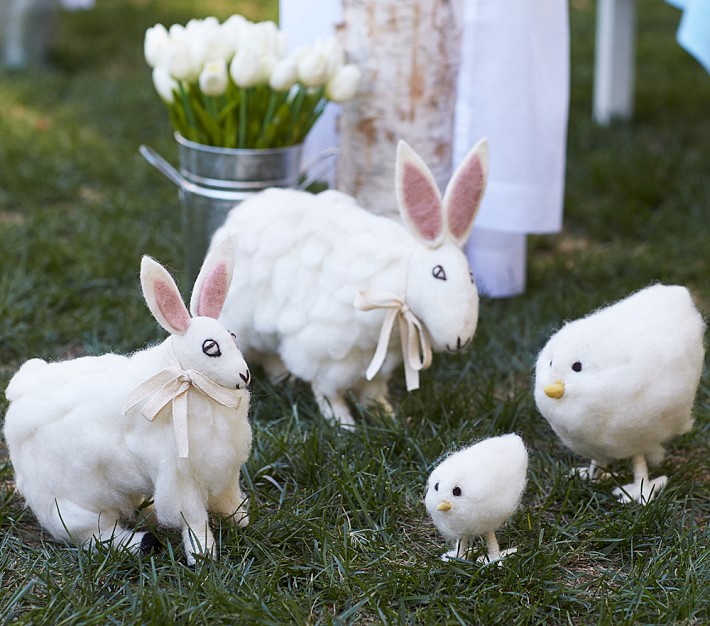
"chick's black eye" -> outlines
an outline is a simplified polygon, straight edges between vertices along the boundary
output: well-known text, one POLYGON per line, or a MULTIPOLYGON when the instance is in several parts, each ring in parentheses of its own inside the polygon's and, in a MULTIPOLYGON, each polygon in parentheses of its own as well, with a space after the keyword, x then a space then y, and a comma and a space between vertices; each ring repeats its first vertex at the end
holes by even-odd
POLYGON ((432 271, 432 275, 437 279, 445 281, 447 280, 446 274, 444 268, 440 265, 436 265, 433 269, 432 271))
POLYGON ((576 372, 578 372, 582 371, 582 363, 578 361, 572 364, 572 370, 576 372))
POLYGON ((452 491, 453 495, 457 497, 461 495, 462 491, 460 487, 456 486, 458 487, 454 487, 452 491))
POLYGON ((439 485, 438 481, 434 486, 434 490, 438 492, 439 485))
POLYGON ((203 342, 202 346, 202 350, 204 354, 210 357, 217 357, 221 356, 221 351, 219 345, 214 339, 208 339, 203 342))
POLYGON ((470 280, 472 284, 475 284, 475 280, 473 272, 469 272, 470 276, 470 280))

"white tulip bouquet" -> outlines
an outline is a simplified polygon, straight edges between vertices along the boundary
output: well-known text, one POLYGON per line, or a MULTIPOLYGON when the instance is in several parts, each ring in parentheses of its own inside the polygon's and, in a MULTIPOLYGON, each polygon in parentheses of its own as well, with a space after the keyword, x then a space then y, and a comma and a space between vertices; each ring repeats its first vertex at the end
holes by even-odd
POLYGON ((335 39, 317 40, 286 55, 286 35, 271 21, 254 23, 239 15, 233 15, 221 24, 215 17, 190 20, 185 26, 176 24, 167 29, 161 23, 147 29, 144 42, 145 59, 153 71, 152 77, 155 88, 168 109, 172 126, 183 137, 196 143, 229 148, 272 148, 301 144, 329 101, 344 102, 356 95, 361 73, 357 66, 345 63, 343 51, 335 39))

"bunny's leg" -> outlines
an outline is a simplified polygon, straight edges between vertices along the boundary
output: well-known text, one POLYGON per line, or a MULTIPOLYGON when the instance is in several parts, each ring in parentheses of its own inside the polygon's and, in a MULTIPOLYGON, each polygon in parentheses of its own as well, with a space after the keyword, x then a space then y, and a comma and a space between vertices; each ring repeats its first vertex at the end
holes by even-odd
POLYGON ((159 520, 166 525, 181 528, 183 541, 188 565, 194 565, 196 561, 195 554, 203 554, 215 559, 214 548, 214 538, 209 526, 208 514, 199 488, 186 474, 185 470, 188 466, 182 465, 161 473, 156 482, 154 497, 154 506, 159 520))
POLYGON ((249 524, 248 505, 248 501, 247 497, 243 495, 239 483, 239 473, 237 473, 236 479, 224 489, 224 491, 214 498, 210 500, 209 507, 210 511, 223 517, 232 523, 240 527, 245 527, 249 524))
POLYGON ((153 550, 157 544, 157 540, 151 533, 143 532, 133 532, 122 527, 119 522, 118 515, 112 512, 101 512, 91 511, 82 507, 67 499, 56 499, 51 513, 48 527, 55 537, 82 547, 88 547, 91 541, 106 542, 113 547, 126 549, 133 553, 147 553, 153 550))
POLYGON ((387 381, 378 376, 371 381, 366 381, 362 386, 359 396, 360 403, 364 406, 380 405, 387 416, 394 416, 394 410, 388 399, 388 394, 387 381))
POLYGON ((189 519, 185 516, 182 528, 182 537, 188 565, 193 565, 197 562, 195 555, 206 555, 212 558, 216 558, 214 537, 209 526, 209 522, 206 511, 204 517, 199 519, 197 518, 189 519))
POLYGON ((632 458, 634 478, 634 482, 615 489, 611 492, 620 503, 627 503, 634 501, 644 505, 654 498, 663 488, 667 482, 667 476, 661 476, 655 479, 650 479, 648 473, 648 468, 645 455, 637 455, 632 458))
POLYGON ((352 429, 355 424, 349 409, 342 394, 338 393, 334 393, 326 394, 315 381, 311 385, 319 408, 324 417, 330 421, 347 429, 352 429))

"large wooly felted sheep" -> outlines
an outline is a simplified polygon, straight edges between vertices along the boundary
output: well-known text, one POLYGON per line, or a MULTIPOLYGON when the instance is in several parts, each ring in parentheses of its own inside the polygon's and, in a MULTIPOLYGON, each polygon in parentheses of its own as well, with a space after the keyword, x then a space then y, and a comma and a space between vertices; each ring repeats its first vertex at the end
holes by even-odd
POLYGON ((443 200, 432 174, 419 156, 403 141, 398 144, 395 186, 402 222, 374 215, 356 204, 354 198, 332 190, 315 195, 289 189, 270 189, 255 195, 232 210, 223 227, 214 234, 215 242, 229 234, 234 242, 235 262, 238 268, 220 319, 240 336, 249 363, 261 363, 272 378, 288 373, 310 383, 321 412, 328 418, 347 427, 354 423, 346 399, 349 389, 363 406, 376 401, 389 410, 387 383, 393 371, 403 362, 408 391, 419 388, 419 372, 431 365, 432 350, 455 352, 467 347, 474 335, 478 318, 478 291, 461 247, 467 239, 482 199, 487 177, 487 141, 481 140, 464 159, 448 184, 443 200))

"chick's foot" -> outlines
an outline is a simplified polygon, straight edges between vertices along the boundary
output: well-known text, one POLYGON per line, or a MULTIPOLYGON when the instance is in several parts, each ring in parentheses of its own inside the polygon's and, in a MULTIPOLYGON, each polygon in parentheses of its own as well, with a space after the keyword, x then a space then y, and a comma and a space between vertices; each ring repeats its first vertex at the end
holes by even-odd
POLYGON ((661 476, 657 478, 645 480, 628 484, 614 489, 612 493, 620 503, 628 503, 634 501, 644 505, 651 501, 664 487, 668 481, 667 476, 661 476))

